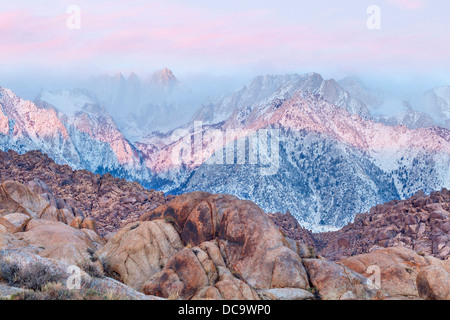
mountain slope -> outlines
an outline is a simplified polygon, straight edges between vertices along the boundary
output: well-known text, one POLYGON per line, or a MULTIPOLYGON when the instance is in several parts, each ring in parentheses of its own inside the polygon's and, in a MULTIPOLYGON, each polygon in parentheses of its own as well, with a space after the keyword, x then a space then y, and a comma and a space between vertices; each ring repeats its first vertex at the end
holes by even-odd
POLYGON ((4 152, 0 150, 0 182, 11 180, 26 184, 34 187, 34 191, 46 198, 52 198, 52 205, 60 209, 65 205, 69 205, 75 209, 81 211, 80 215, 92 218, 96 220, 99 233, 103 236, 109 232, 115 232, 123 226, 138 219, 141 215, 158 206, 165 203, 165 195, 161 192, 144 189, 139 183, 126 181, 108 174, 103 175, 95 174, 86 170, 74 170, 66 165, 59 165, 46 155, 38 151, 31 151, 21 155, 13 151, 4 152), (57 202, 54 197, 62 199, 57 202))
POLYGON ((429 197, 420 191, 412 197, 401 201, 397 200, 375 206, 367 213, 357 215, 354 223, 349 224, 339 231, 314 235, 318 248, 318 253, 329 259, 336 260, 358 254, 372 252, 375 248, 401 246, 413 250, 420 254, 431 255, 444 260, 450 256, 450 194, 446 188, 438 192, 432 192, 429 197))
POLYGON ((11 90, 0 88, 0 116, 1 122, 0 137, 1 149, 6 150, 12 150, 22 153, 34 150, 39 150, 47 154, 61 164, 67 164, 76 169, 87 169, 94 172, 115 172, 123 177, 145 180, 148 178, 148 172, 141 163, 140 155, 122 134, 111 117, 90 97, 80 90, 56 92, 42 92, 35 104, 17 97, 11 90), (58 106, 51 105, 50 102, 58 106), (61 111, 65 110, 67 114, 61 111))
POLYGON ((249 107, 253 107, 259 105, 265 105, 272 101, 279 99, 287 99, 291 97, 294 92, 301 90, 320 95, 326 100, 349 111, 351 114, 357 114, 366 119, 370 118, 370 114, 366 106, 360 101, 351 96, 350 94, 341 88, 335 80, 324 80, 320 74, 313 73, 299 75, 295 74, 280 76, 267 75, 257 77, 247 86, 235 93, 210 104, 202 106, 195 114, 194 120, 201 121, 206 124, 211 124, 218 123, 225 120, 236 111, 249 107))
POLYGON ((81 165, 81 159, 75 147, 72 143, 70 139, 69 133, 64 125, 58 117, 56 111, 47 109, 39 108, 31 102, 22 99, 15 95, 11 90, 0 87, 0 142, 3 150, 11 149, 22 153, 31 150, 37 149, 49 154, 57 161, 66 163, 78 169, 81 165))
POLYGON ((111 115, 108 114, 103 106, 99 104, 95 96, 85 90, 76 89, 74 90, 64 90, 55 92, 43 91, 41 93, 35 101, 36 105, 46 108, 52 108, 56 110, 59 117, 68 131, 72 141, 79 152, 83 152, 83 156, 84 166, 88 165, 99 168, 102 166, 111 168, 121 166, 133 168, 140 168, 140 162, 139 155, 132 145, 121 132, 111 115))
POLYGON ((450 86, 442 86, 427 91, 424 95, 424 103, 426 107, 429 111, 431 115, 439 125, 450 128, 450 86))
POLYGON ((159 177, 152 182, 155 186, 169 192, 182 192, 198 190, 229 193, 257 202, 266 212, 289 211, 304 225, 320 231, 325 226, 340 227, 353 220, 355 212, 364 212, 377 203, 410 196, 421 188, 427 192, 449 185, 450 147, 450 134, 447 130, 436 128, 410 130, 402 126, 392 127, 362 119, 326 101, 319 96, 304 92, 296 92, 290 99, 280 100, 235 111, 229 119, 220 125, 203 127, 201 134, 192 130, 179 140, 156 152, 152 167, 159 177), (273 175, 260 174, 266 166, 260 163, 250 164, 248 156, 248 138, 262 129, 279 129, 279 146, 278 169, 273 175), (228 142, 227 149, 234 153, 234 139, 247 146, 245 162, 239 164, 235 154, 232 164, 208 164, 207 159, 222 145, 210 137, 220 132, 224 137, 230 128, 237 130, 238 134, 228 142), (187 158, 187 162, 178 167, 171 161, 174 150, 180 149, 187 141, 191 142, 196 134, 203 137, 202 153, 187 158))
POLYGON ((147 79, 142 79, 133 72, 126 78, 121 72, 113 76, 104 75, 92 79, 90 90, 97 96, 100 103, 107 107, 107 111, 115 118, 126 137, 134 142, 156 131, 165 131, 173 129, 185 123, 192 117, 193 107, 196 103, 196 99, 189 88, 177 79, 170 69, 165 68, 154 73, 147 79), (177 117, 172 116, 177 113, 177 117))
POLYGON ((408 102, 403 102, 403 109, 393 115, 388 116, 384 115, 379 115, 375 116, 376 121, 380 122, 387 125, 392 126, 403 125, 411 129, 425 128, 435 126, 436 124, 432 117, 425 113, 420 111, 414 110, 408 102))
MULTIPOLYGON (((254 201, 268 212, 290 211, 303 225, 316 231, 340 227, 353 220, 355 213, 369 210, 373 205, 400 198, 405 199, 421 189, 428 192, 450 186, 450 134, 448 130, 438 127, 411 129, 404 126, 388 126, 372 121, 364 104, 344 90, 333 80, 325 80, 319 74, 272 76, 259 77, 243 89, 221 100, 210 108, 200 107, 197 120, 164 133, 145 134, 136 142, 130 141, 120 125, 116 124, 99 99, 85 91, 44 92, 35 104, 21 100, 5 88, 1 99, 0 128, 3 149, 22 151, 41 149, 59 162, 101 173, 110 172, 119 177, 136 180, 148 187, 175 194, 191 191, 203 191, 228 193, 254 201), (37 118, 44 114, 49 120, 43 123, 37 118), (235 144, 242 149, 235 151, 235 144)), ((173 74, 166 70, 158 76, 156 82, 176 85, 173 74)), ((120 84, 124 80, 118 76, 117 80, 120 84)))

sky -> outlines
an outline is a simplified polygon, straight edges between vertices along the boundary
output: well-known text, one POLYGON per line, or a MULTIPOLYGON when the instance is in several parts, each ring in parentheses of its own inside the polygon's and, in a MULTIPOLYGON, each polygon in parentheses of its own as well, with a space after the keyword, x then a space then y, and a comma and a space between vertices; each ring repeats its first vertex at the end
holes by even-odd
POLYGON ((0 86, 11 86, 26 95, 31 95, 40 87, 64 85, 72 86, 82 79, 104 73, 133 72, 144 76, 163 67, 170 67, 178 77, 193 82, 212 78, 222 81, 233 79, 242 83, 257 75, 311 72, 320 72, 326 77, 338 78, 347 75, 358 75, 376 86, 401 85, 409 90, 450 84, 450 2, 446 0, 318 0, 314 1, 292 0, 234 0, 220 1, 202 0, 128 1, 76 0, 10 1, 0 0, 0 86), (374 11, 367 11, 372 4, 380 10, 374 21, 374 11), (374 30, 368 27, 368 20, 379 22, 374 30))

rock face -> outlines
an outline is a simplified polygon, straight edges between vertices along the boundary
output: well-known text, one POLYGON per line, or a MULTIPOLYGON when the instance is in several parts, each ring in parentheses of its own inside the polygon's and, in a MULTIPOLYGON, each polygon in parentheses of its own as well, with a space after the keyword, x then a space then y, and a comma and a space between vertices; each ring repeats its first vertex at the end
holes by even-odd
POLYGON ((166 265, 170 257, 183 248, 181 241, 178 234, 175 230, 172 225, 161 220, 130 224, 121 230, 112 238, 108 242, 99 252, 100 259, 106 262, 108 267, 107 272, 114 276, 114 277, 136 289, 140 289, 146 280, 159 271, 166 265))
MULTIPOLYGON (((74 171, 68 165, 62 166, 57 164, 47 156, 37 151, 28 152, 22 156, 13 151, 4 152, 0 151, 0 181, 12 180, 25 184, 27 187, 19 187, 12 182, 8 182, 7 188, 17 189, 10 192, 25 199, 25 193, 32 192, 40 196, 36 199, 28 198, 29 207, 27 212, 37 214, 35 210, 41 210, 38 214, 51 215, 59 215, 59 220, 69 223, 72 215, 96 219, 98 231, 102 235, 115 232, 125 225, 138 219, 141 215, 166 202, 163 193, 145 189, 139 184, 135 182, 131 183, 108 174, 101 176, 85 170, 74 171), (41 198, 48 201, 57 211, 42 212, 43 208, 41 203, 46 204, 41 198)), ((4 195, 5 190, 0 189, 0 210, 7 209, 13 212, 24 212, 24 208, 15 208, 16 204, 4 195)))
POLYGON ((425 257, 420 256, 413 251, 400 247, 396 247, 377 250, 371 253, 351 257, 340 261, 341 264, 367 277, 371 277, 367 270, 369 266, 375 266, 380 271, 381 288, 386 296, 393 298, 402 298, 449 299, 449 294, 450 264, 449 260, 443 261, 436 258, 427 256, 425 257))
POLYGON ((314 235, 317 245, 319 254, 329 259, 336 260, 355 255, 369 252, 375 248, 394 247, 400 246, 411 249, 420 254, 430 255, 444 260, 450 256, 450 192, 444 188, 441 192, 433 192, 428 196, 421 192, 406 200, 400 201, 394 201, 372 208, 369 213, 357 215, 354 222, 348 225, 339 231, 314 235))
POLYGON ((206 241, 216 239, 219 247, 228 265, 232 270, 240 275, 251 286, 258 289, 278 288, 290 286, 304 289, 308 287, 307 277, 298 255, 284 245, 283 237, 270 219, 260 208, 250 201, 239 200, 235 197, 227 195, 213 195, 206 193, 194 193, 181 196, 185 198, 193 197, 196 201, 188 201, 189 206, 180 205, 174 201, 158 208, 154 212, 143 216, 141 220, 161 218, 174 218, 176 227, 181 231, 181 237, 186 245, 197 246, 206 241), (188 206, 193 208, 189 213, 188 206))
POLYGON ((313 247, 317 244, 313 233, 306 229, 301 227, 297 219, 288 211, 286 214, 278 213, 270 213, 268 214, 272 220, 281 231, 289 238, 295 240, 301 240, 301 242, 309 246, 313 247))
POLYGON ((4 216, 0 218, 0 224, 5 229, 3 230, 12 233, 23 231, 28 222, 31 220, 31 217, 25 214, 21 213, 12 213, 4 216))
MULTIPOLYGON (((321 299, 327 300, 376 299, 449 299, 450 260, 443 260, 400 247, 379 249, 373 247, 370 253, 349 257, 338 262, 330 261, 315 254, 306 243, 289 238, 273 223, 274 215, 265 214, 256 204, 230 195, 199 192, 184 194, 140 216, 139 220, 126 225, 106 241, 97 233, 96 220, 85 217, 74 201, 67 201, 55 196, 48 185, 41 180, 34 180, 26 184, 13 181, 3 181, 0 186, 0 297, 48 298, 57 293, 60 298, 74 297, 75 293, 65 288, 72 273, 69 267, 78 266, 82 285, 75 295, 83 299, 83 289, 95 290, 99 296, 121 299, 154 299, 158 298, 196 300, 210 299, 241 300, 298 300, 321 299), (373 270, 378 273, 379 282, 373 280, 373 270)), ((429 208, 429 217, 441 221, 447 209, 440 203, 428 203, 425 197, 421 196, 411 202, 429 208)), ((311 233, 302 233, 309 236, 308 240, 316 240, 311 233)), ((302 230, 294 226, 291 231, 302 230)), ((282 225, 292 225, 286 220, 282 225)))
POLYGON ((288 288, 283 288, 279 289, 274 289, 262 290, 258 291, 259 295, 264 300, 312 300, 315 298, 313 294, 308 291, 300 289, 288 288))
POLYGON ((93 234, 84 229, 78 230, 63 223, 43 220, 33 220, 28 223, 24 232, 15 234, 19 239, 26 242, 28 246, 34 246, 43 250, 38 252, 40 256, 65 262, 72 265, 83 264, 91 264, 102 271, 102 267, 95 253, 98 248, 104 244, 104 241, 94 233, 93 234))
MULTIPOLYGON (((66 283, 70 281, 72 274, 69 264, 56 260, 43 258, 37 255, 19 250, 0 250, 0 263, 3 269, 6 264, 13 266, 23 276, 28 278, 18 278, 13 280, 20 282, 16 285, 22 285, 34 286, 54 284, 58 282, 62 284, 61 288, 65 288, 66 283)), ((95 293, 99 298, 104 299, 154 300, 159 300, 159 298, 142 294, 123 284, 113 279, 105 277, 94 277, 81 270, 80 273, 80 282, 81 288, 89 288, 91 294, 95 293)), ((13 294, 19 297, 32 293, 31 288, 20 288, 3 284, 2 281, 4 270, 0 270, 0 298, 10 299, 13 294)), ((70 296, 70 291, 63 289, 64 291, 68 299, 70 296)), ((42 298, 55 299, 55 295, 42 298)), ((76 293, 82 293, 84 289, 79 289, 76 293)), ((90 296, 86 295, 85 299, 90 296)))
POLYGON ((368 283, 368 279, 360 274, 353 271, 346 267, 327 260, 312 259, 304 260, 304 264, 309 274, 311 283, 318 291, 322 299, 327 300, 367 300, 375 298, 379 293, 380 295, 379 288, 371 288, 368 283))
POLYGON ((412 197, 403 201, 396 200, 373 207, 369 213, 357 214, 354 222, 337 231, 322 233, 314 233, 300 226, 296 220, 289 214, 268 214, 277 226, 287 237, 307 245, 310 249, 314 249, 316 253, 330 260, 335 261, 360 254, 368 253, 376 249, 390 247, 402 247, 410 249, 421 255, 429 255, 441 259, 447 259, 450 255, 450 193, 446 188, 438 192, 432 192, 429 196, 420 191, 412 197))
POLYGON ((84 298, 81 294, 84 288, 88 288, 100 297, 116 297, 122 299, 153 299, 154 297, 146 296, 123 284, 103 275, 103 268, 96 251, 105 245, 105 241, 97 234, 94 221, 77 214, 81 212, 72 208, 48 192, 46 198, 32 191, 49 190, 43 182, 31 183, 30 187, 14 181, 5 181, 0 186, 1 199, 0 204, 0 268, 0 297, 7 298, 13 295, 25 298, 54 298, 56 293, 64 293, 66 298, 75 295, 66 289, 66 283, 72 275, 71 267, 77 267, 80 273, 80 283, 85 286, 78 291, 78 298, 84 298), (58 287, 51 293, 44 293, 50 290, 53 285, 58 287))
POLYGON ((100 252, 104 265, 117 273, 125 283, 137 287, 145 280, 142 288, 145 293, 167 298, 175 296, 185 299, 221 298, 226 299, 259 299, 256 289, 288 288, 309 289, 308 277, 299 255, 288 247, 284 237, 265 213, 252 202, 240 200, 233 196, 197 192, 177 197, 170 202, 142 216, 139 225, 130 225, 114 236, 100 252), (159 242, 166 250, 151 255, 154 261, 147 254, 153 250, 147 247, 156 240, 153 229, 155 227, 161 234, 159 242), (142 232, 147 232, 146 246, 141 246, 142 241, 135 241, 136 237, 143 239, 142 232), (143 264, 134 263, 145 260, 143 264))
POLYGON ((419 295, 421 298, 433 300, 450 300, 450 281, 449 264, 447 260, 447 267, 437 266, 429 266, 421 269, 418 275, 417 274, 416 282, 419 295))

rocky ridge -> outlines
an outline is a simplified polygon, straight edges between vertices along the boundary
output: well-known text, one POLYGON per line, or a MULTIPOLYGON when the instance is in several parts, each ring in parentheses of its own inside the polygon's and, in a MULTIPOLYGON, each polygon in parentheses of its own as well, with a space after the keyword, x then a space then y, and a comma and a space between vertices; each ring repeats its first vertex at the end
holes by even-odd
MULTIPOLYGON (((328 102, 319 96, 299 91, 290 98, 240 109, 222 124, 215 126, 204 126, 200 133, 193 130, 168 147, 152 153, 150 159, 158 178, 151 183, 158 189, 172 193, 180 193, 201 190, 213 193, 229 193, 255 202, 267 212, 284 212, 288 210, 305 226, 318 232, 328 227, 340 228, 353 221, 355 212, 365 212, 378 203, 384 203, 394 199, 406 199, 422 188, 426 193, 446 187, 448 183, 450 156, 449 131, 438 127, 411 130, 403 126, 392 127, 364 120, 328 102), (272 159, 273 174, 263 176, 262 171, 269 168, 262 163, 251 163, 249 154, 245 154, 245 161, 236 157, 226 163, 216 163, 207 161, 214 152, 221 154, 231 154, 235 149, 234 143, 220 145, 214 137, 220 134, 225 137, 229 128, 238 128, 236 135, 237 145, 247 143, 252 135, 263 134, 262 130, 279 129, 279 156, 272 159), (193 140, 197 135, 203 138, 203 150, 177 168, 171 160, 173 152, 183 148, 186 142, 193 140)), ((155 145, 162 139, 157 138, 155 145)))
POLYGON ((447 189, 443 189, 439 192, 432 192, 429 196, 421 191, 409 199, 403 200, 395 200, 375 206, 367 213, 357 214, 355 220, 337 231, 315 234, 299 225, 297 221, 290 213, 284 214, 279 213, 269 214, 276 225, 290 238, 306 243, 320 255, 328 259, 336 261, 360 254, 369 253, 381 248, 396 247, 407 248, 414 251, 421 256, 428 255, 444 260, 449 258, 450 254, 450 193, 447 189))
POLYGON ((103 267, 95 252, 105 244, 105 240, 97 234, 95 220, 86 217, 78 210, 64 202, 44 194, 40 195, 32 191, 45 188, 43 183, 38 184, 34 181, 26 185, 13 181, 5 181, 0 184, 0 298, 29 299, 69 299, 75 297, 75 292, 68 290, 66 285, 73 274, 72 267, 76 266, 79 270, 80 280, 80 287, 77 293, 79 298, 87 298, 94 295, 98 298, 143 299, 147 300, 157 298, 144 295, 121 283, 103 275, 103 267))
POLYGON ((146 189, 136 182, 128 182, 123 179, 116 178, 109 174, 102 175, 93 173, 86 170, 73 170, 67 165, 58 165, 46 155, 38 151, 32 151, 21 155, 13 151, 4 152, 0 151, 0 181, 13 180, 21 183, 32 184, 36 193, 42 195, 58 208, 68 204, 81 215, 95 219, 99 233, 103 235, 113 233, 126 224, 135 221, 144 213, 160 205, 165 203, 165 195, 161 192, 146 189))
MULTIPOLYGON (((135 74, 127 80, 122 76, 101 80, 96 97, 85 90, 43 92, 34 104, 19 98, 9 89, 0 88, 0 145, 3 150, 12 149, 20 153, 40 149, 59 163, 66 163, 77 169, 83 168, 101 174, 109 172, 115 176, 138 181, 146 187, 177 194, 200 190, 215 193, 227 193, 255 202, 265 210, 270 212, 290 210, 300 223, 317 232, 339 228, 354 220, 354 213, 367 211, 374 205, 399 198, 406 199, 422 188, 426 193, 448 186, 450 156, 449 131, 439 127, 423 128, 412 130, 404 126, 388 126, 372 121, 364 104, 333 80, 324 80, 320 75, 312 73, 303 75, 271 76, 258 77, 249 85, 213 105, 211 114, 208 106, 196 119, 204 122, 202 132, 193 134, 194 122, 177 128, 184 132, 177 141, 172 141, 177 131, 147 135, 129 131, 105 112, 112 104, 105 98, 111 97, 123 112, 129 110, 122 105, 132 105, 132 97, 136 96, 135 85, 140 82, 135 74), (236 139, 238 144, 244 143, 254 135, 276 128, 280 132, 279 154, 272 168, 272 175, 262 176, 267 167, 261 159, 255 164, 248 160, 243 164, 237 158, 224 164, 211 165, 208 161, 214 152, 230 151, 236 139), (203 137, 202 152, 194 152, 193 159, 183 159, 181 164, 173 160, 174 152, 196 137, 203 137), (217 142, 217 134, 225 135, 230 128, 237 135, 225 144, 217 142), (222 117, 210 120, 210 115, 222 117)), ((153 130, 152 124, 162 122, 152 120, 156 113, 144 105, 144 114, 136 114, 134 120, 124 115, 114 119, 133 123, 128 129, 153 130)), ((159 77, 164 86, 177 82, 170 70, 163 70, 159 77)), ((417 121, 422 122, 420 114, 411 111, 402 121, 416 127, 417 121)), ((192 154, 189 149, 183 154, 192 154)))
POLYGON ((97 234, 95 220, 86 217, 78 210, 45 193, 37 194, 33 190, 49 190, 43 182, 30 181, 27 185, 11 180, 2 182, 0 190, 0 297, 19 299, 75 298, 87 294, 85 290, 94 290, 96 295, 113 299, 165 299, 288 300, 323 299, 327 300, 370 299, 450 299, 449 291, 450 269, 448 262, 427 255, 421 256, 406 248, 386 248, 334 262, 318 256, 303 243, 286 237, 256 204, 230 195, 197 192, 180 195, 141 216, 138 221, 126 225, 107 241, 97 234), (82 289, 75 292, 63 287, 70 275, 69 267, 75 265, 81 268, 82 289), (368 266, 377 266, 382 283, 373 282, 368 266))
POLYGON ((357 215, 354 222, 335 232, 326 233, 315 235, 319 243, 318 251, 324 256, 334 260, 369 252, 377 248, 400 246, 413 250, 421 255, 430 255, 442 259, 447 259, 450 255, 450 193, 446 188, 439 192, 432 192, 429 196, 420 191, 414 196, 406 200, 395 200, 385 204, 378 205, 371 209, 369 213, 357 215))

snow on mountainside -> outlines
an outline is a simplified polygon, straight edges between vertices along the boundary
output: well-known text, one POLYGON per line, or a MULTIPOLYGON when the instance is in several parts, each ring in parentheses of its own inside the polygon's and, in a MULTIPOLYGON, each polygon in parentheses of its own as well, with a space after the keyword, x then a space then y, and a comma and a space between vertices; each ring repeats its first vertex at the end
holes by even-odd
POLYGON ((74 89, 72 90, 63 90, 57 91, 41 90, 38 96, 35 100, 35 104, 38 101, 47 103, 47 104, 56 108, 60 111, 67 115, 71 116, 83 109, 84 107, 89 105, 98 104, 96 97, 88 91, 83 89, 74 89))
MULTIPOLYGON (((317 73, 301 75, 271 76, 257 77, 246 87, 208 106, 201 106, 192 122, 161 132, 152 130, 160 120, 157 109, 145 108, 145 112, 130 114, 129 110, 120 110, 119 114, 127 114, 122 123, 116 123, 117 115, 111 114, 112 108, 104 102, 109 101, 117 107, 126 105, 127 101, 142 104, 145 99, 141 86, 145 83, 132 74, 127 80, 122 76, 104 78, 95 91, 105 96, 100 97, 86 90, 43 91, 34 103, 20 99, 9 90, 0 88, 0 144, 3 150, 11 149, 21 152, 36 149, 43 151, 58 162, 97 172, 109 171, 118 177, 135 179, 148 187, 171 193, 183 193, 197 190, 231 194, 254 201, 266 211, 272 212, 289 210, 303 225, 316 231, 342 226, 352 221, 356 213, 363 212, 377 204, 398 198, 407 198, 421 189, 427 192, 450 186, 450 130, 426 125, 429 119, 406 105, 404 114, 393 120, 409 126, 375 122, 371 117, 366 106, 333 80, 325 80, 317 73)), ((161 95, 165 94, 161 88, 177 88, 180 84, 168 69, 151 78, 152 87, 160 86, 161 95)), ((175 112, 160 109, 161 113, 169 114, 172 119, 175 112)))
POLYGON ((147 171, 141 164, 140 154, 126 139, 117 127, 112 117, 107 114, 104 109, 82 90, 50 92, 42 91, 35 103, 21 99, 10 90, 1 88, 0 109, 0 145, 3 150, 11 149, 21 153, 33 150, 39 150, 47 154, 59 163, 67 164, 76 169, 84 168, 94 172, 117 172, 124 176, 142 180, 148 179, 147 171))
POLYGON ((441 86, 428 91, 424 95, 424 103, 426 107, 429 111, 431 115, 438 124, 442 126, 446 127, 450 129, 450 86, 441 86))
POLYGON ((361 101, 368 107, 373 110, 379 108, 383 103, 385 98, 383 93, 378 90, 374 90, 367 88, 363 82, 357 77, 351 76, 353 77, 347 77, 343 79, 338 81, 339 85, 345 90, 350 93, 353 97, 361 101))
MULTIPOLYGON (((166 191, 182 192, 200 190, 221 193, 230 193, 256 202, 266 211, 290 211, 304 225, 316 230, 326 225, 341 227, 352 220, 355 214, 370 209, 373 205, 397 198, 407 198, 422 188, 426 192, 450 186, 450 131, 438 128, 411 130, 403 126, 392 127, 364 119, 326 101, 321 96, 298 91, 289 99, 272 101, 265 105, 260 105, 235 111, 231 117, 220 125, 203 127, 203 155, 195 157, 190 164, 176 168, 170 166, 173 151, 198 134, 192 131, 185 137, 158 152, 152 167, 158 173, 158 178, 153 181, 153 185, 166 191), (249 136, 264 128, 280 128, 279 167, 274 175, 261 175, 262 163, 250 164, 249 155, 239 165, 235 154, 234 164, 210 164, 205 162, 214 151, 218 141, 210 138, 220 130, 225 135, 227 129, 242 129, 235 139, 248 147, 249 136)), ((234 154, 235 144, 231 143, 227 148, 234 154)))
POLYGON ((0 144, 3 150, 11 149, 21 153, 31 150, 37 149, 52 156, 57 162, 66 163, 76 168, 81 168, 81 159, 75 147, 72 143, 68 131, 58 117, 56 111, 39 108, 33 103, 22 99, 15 95, 11 90, 0 87, 0 144))
POLYGON ((112 116, 107 113, 105 108, 99 104, 97 98, 91 93, 85 90, 76 89, 74 90, 64 90, 55 92, 43 91, 35 101, 36 105, 48 108, 53 106, 58 112, 58 116, 64 124, 68 131, 72 141, 79 152, 83 153, 82 157, 84 164, 96 168, 114 168, 119 171, 122 167, 130 172, 142 170, 140 155, 131 143, 127 140, 118 127, 112 116))
POLYGON ((207 105, 203 105, 195 114, 194 119, 209 124, 219 123, 227 119, 234 111, 258 105, 264 105, 276 99, 287 99, 295 92, 300 90, 318 94, 328 101, 347 110, 353 114, 357 114, 366 119, 370 119, 370 114, 366 106, 360 101, 351 96, 350 94, 341 88, 335 80, 324 80, 321 75, 314 73, 310 73, 300 75, 296 74, 277 76, 269 75, 256 77, 250 84, 237 92, 207 105))
MULTIPOLYGON (((401 98, 394 95, 396 94, 386 92, 379 89, 374 89, 367 87, 358 77, 347 77, 337 82, 352 96, 361 101, 368 107, 374 120, 390 126, 404 125, 411 129, 424 128, 433 126, 438 124, 442 125, 443 123, 439 121, 434 121, 438 118, 433 115, 432 108, 427 108, 432 112, 428 112, 426 108, 421 111, 414 109, 409 101, 405 101, 401 98)), ((436 101, 437 99, 433 98, 428 100, 436 101)), ((422 107, 419 103, 417 107, 422 107)))
POLYGON ((90 90, 98 97, 99 102, 107 107, 108 111, 117 121, 119 126, 128 139, 133 141, 137 141, 150 134, 156 131, 168 131, 177 127, 185 123, 192 117, 193 107, 197 102, 190 89, 178 80, 170 69, 165 68, 152 74, 149 78, 143 80, 133 73, 126 77, 120 73, 112 77, 105 75, 92 79, 90 90), (172 117, 175 113, 178 117, 172 117))
POLYGON ((403 104, 403 109, 390 116, 384 115, 385 114, 374 115, 375 121, 391 126, 404 125, 411 129, 425 128, 435 126, 435 122, 432 117, 425 113, 420 111, 414 110, 408 102, 404 101, 403 104))

